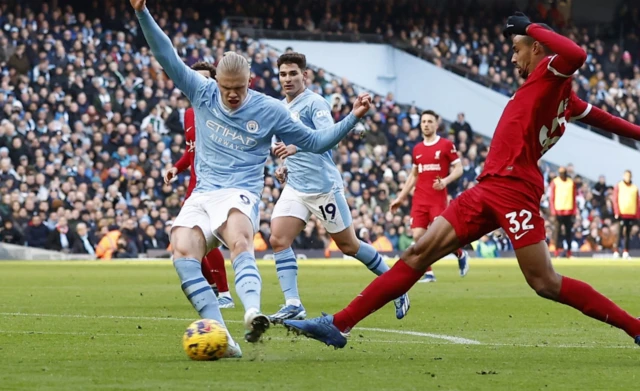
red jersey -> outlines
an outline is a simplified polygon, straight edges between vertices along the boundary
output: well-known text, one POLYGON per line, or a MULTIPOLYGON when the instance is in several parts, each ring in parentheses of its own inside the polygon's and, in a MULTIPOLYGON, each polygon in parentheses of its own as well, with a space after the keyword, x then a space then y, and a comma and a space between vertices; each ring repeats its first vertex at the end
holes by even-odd
POLYGON ((437 190, 433 189, 433 185, 436 179, 441 178, 446 178, 449 174, 450 166, 460 161, 455 145, 450 140, 439 137, 437 137, 435 141, 429 144, 423 141, 415 146, 413 150, 413 166, 417 168, 418 172, 413 200, 413 205, 420 206, 447 205, 447 189, 437 190))
POLYGON ((183 155, 175 165, 179 174, 190 167, 190 177, 189 184, 186 195, 188 199, 196 185, 196 177, 194 160, 195 158, 195 139, 196 135, 195 128, 195 121, 194 110, 190 107, 185 112, 184 118, 185 136, 186 147, 183 155))
POLYGON ((544 190, 543 177, 538 167, 538 160, 556 143, 564 133, 566 124, 571 117, 571 76, 584 62, 586 54, 581 48, 568 39, 536 25, 531 25, 528 29, 528 34, 559 54, 544 58, 531 73, 524 84, 516 91, 506 106, 496 128, 482 174, 478 178, 479 182, 488 176, 517 178, 534 186, 542 194, 544 190))

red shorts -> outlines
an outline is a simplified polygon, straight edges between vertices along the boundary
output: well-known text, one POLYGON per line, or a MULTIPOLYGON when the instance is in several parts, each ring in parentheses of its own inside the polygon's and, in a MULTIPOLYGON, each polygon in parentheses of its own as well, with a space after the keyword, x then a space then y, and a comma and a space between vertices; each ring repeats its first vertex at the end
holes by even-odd
POLYGON ((411 228, 420 228, 427 229, 432 222, 439 216, 443 213, 447 206, 446 202, 439 205, 419 205, 413 204, 411 212, 411 228))
POLYGON ((542 194, 531 185, 518 179, 503 177, 487 177, 476 186, 464 192, 452 202, 442 215, 453 227, 462 247, 501 227, 511 240, 513 247, 517 249, 543 241, 546 237, 544 220, 540 215, 540 201, 542 194))

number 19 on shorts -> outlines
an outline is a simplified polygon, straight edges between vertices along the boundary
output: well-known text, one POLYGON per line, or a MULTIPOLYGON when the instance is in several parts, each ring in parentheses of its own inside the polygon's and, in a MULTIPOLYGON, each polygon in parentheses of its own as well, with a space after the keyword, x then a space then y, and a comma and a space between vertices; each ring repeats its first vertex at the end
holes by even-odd
POLYGON ((331 221, 335 220, 336 210, 336 205, 333 203, 329 203, 324 206, 320 205, 319 208, 325 221, 331 221), (327 218, 328 214, 330 217, 330 219, 327 218))

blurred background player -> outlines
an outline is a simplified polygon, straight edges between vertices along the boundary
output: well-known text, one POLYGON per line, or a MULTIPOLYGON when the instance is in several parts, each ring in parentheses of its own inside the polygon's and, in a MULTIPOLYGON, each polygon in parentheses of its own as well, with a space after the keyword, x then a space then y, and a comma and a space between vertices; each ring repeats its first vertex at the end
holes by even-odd
MULTIPOLYGON (((177 54, 170 40, 150 14, 145 0, 130 0, 138 18, 144 36, 155 58, 178 89, 186 95, 194 108, 196 124, 196 153, 194 163, 198 180, 192 196, 186 201, 172 225, 171 240, 174 263, 184 293, 202 318, 214 319, 224 324, 217 299, 202 273, 200 261, 208 251, 222 242, 230 249, 235 275, 236 291, 245 309, 244 324, 246 342, 257 343, 269 327, 269 319, 261 313, 261 278, 256 263, 252 240, 258 229, 260 196, 264 187, 264 165, 269 154, 272 136, 276 135, 288 143, 297 145, 317 153, 325 152, 337 144, 370 108, 371 100, 368 94, 360 94, 354 104, 353 111, 343 120, 322 132, 316 132, 295 120, 280 101, 249 89, 250 71, 247 59, 234 52, 226 52, 218 64, 216 79, 208 79, 186 66, 177 54)), ((235 358, 241 355, 240 348, 233 343, 227 351, 235 358)))
MULTIPOLYGON (((312 214, 322 223, 341 251, 359 260, 370 270, 378 276, 390 269, 380 255, 373 247, 357 238, 352 223, 351 213, 344 194, 344 188, 341 175, 333 161, 331 150, 320 154, 299 151, 295 145, 286 146, 282 141, 275 144, 274 152, 281 158, 286 158, 285 163, 276 173, 278 180, 286 185, 272 213, 270 244, 274 251, 277 274, 285 297, 285 305, 276 313, 270 316, 272 322, 279 323, 286 319, 304 319, 307 313, 301 303, 297 282, 297 261, 291 246, 294 240, 303 229, 312 214)), ((286 96, 284 101, 292 116, 311 128, 324 129, 333 125, 330 105, 322 96, 306 89, 306 57, 302 54, 293 52, 281 55, 278 60, 279 79, 286 96)), ((409 300, 406 294, 395 300, 396 317, 401 320, 409 309, 409 300)))
MULTIPOLYGON (((514 53, 511 60, 525 82, 507 104, 497 125, 483 172, 478 178, 479 184, 461 194, 429 228, 426 234, 407 250, 390 271, 377 278, 343 310, 334 315, 326 315, 310 320, 289 320, 284 323, 289 329, 338 348, 344 347, 347 343, 344 333, 348 332, 358 323, 395 297, 408 290, 418 281, 429 266, 454 249, 477 239, 499 227, 503 228, 513 243, 519 265, 529 286, 541 297, 575 308, 585 315, 623 330, 640 346, 640 319, 635 318, 585 282, 560 275, 554 270, 546 242, 544 221, 540 214, 539 203, 544 191, 544 181, 537 162, 563 135, 566 123, 575 114, 568 104, 572 96, 571 88, 572 76, 585 62, 587 55, 579 46, 569 39, 553 32, 546 25, 534 24, 521 12, 507 18, 504 35, 512 38, 514 53)), ((617 134, 640 139, 640 133, 627 130, 614 129, 617 134)))
POLYGON ((577 210, 576 199, 577 190, 572 178, 567 175, 567 171, 565 167, 558 168, 558 176, 551 181, 550 188, 550 198, 549 202, 551 215, 555 217, 556 221, 556 243, 555 256, 558 257, 560 249, 564 248, 563 242, 566 241, 567 249, 565 253, 566 257, 571 257, 571 245, 573 236, 572 234, 574 219, 577 210))
MULTIPOLYGON (((447 186, 460 178, 463 172, 462 165, 454 144, 449 140, 436 135, 439 117, 434 111, 428 110, 421 113, 420 124, 423 137, 423 142, 416 144, 413 150, 413 167, 404 187, 397 197, 390 205, 391 212, 395 213, 415 187, 411 208, 411 226, 415 242, 424 235, 429 226, 446 208, 448 204, 447 186)), ((462 277, 466 275, 469 269, 467 252, 459 248, 455 253, 458 260, 459 270, 462 277)), ((435 282, 436 280, 433 270, 429 267, 424 276, 419 282, 435 282)))
MULTIPOLYGON (((184 126, 186 147, 183 155, 176 163, 174 167, 167 171, 164 178, 165 183, 170 183, 173 178, 190 168, 190 174, 189 183, 185 197, 185 201, 189 198, 197 182, 195 170, 195 139, 196 135, 195 126, 195 120, 193 107, 189 107, 185 112, 184 117, 184 126)), ((213 248, 202 260, 202 271, 204 276, 217 294, 220 308, 234 308, 234 302, 229 290, 223 255, 219 248, 213 248)), ((213 64, 202 61, 194 64, 191 68, 208 78, 215 78, 216 70, 213 64)))
MULTIPOLYGON (((623 259, 629 259, 629 245, 631 228, 640 217, 640 195, 637 186, 632 183, 632 174, 630 170, 625 170, 622 181, 615 185, 614 190, 613 199, 615 218, 620 220, 620 239, 624 238, 624 245, 622 255, 623 259)), ((615 258, 619 257, 619 248, 614 254, 615 258)))

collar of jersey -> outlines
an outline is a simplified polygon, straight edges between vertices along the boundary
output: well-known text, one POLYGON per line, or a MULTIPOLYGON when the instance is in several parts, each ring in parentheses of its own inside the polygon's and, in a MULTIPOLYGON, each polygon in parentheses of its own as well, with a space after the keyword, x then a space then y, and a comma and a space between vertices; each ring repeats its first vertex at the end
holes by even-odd
POLYGON ((252 95, 251 90, 248 90, 248 93, 244 101, 240 107, 233 111, 232 112, 230 108, 226 107, 222 100, 222 98, 219 89, 217 92, 218 101, 220 102, 219 106, 223 112, 228 115, 231 115, 238 112, 239 111, 244 108, 251 99, 252 95))
POLYGON ((300 97, 300 100, 303 95, 306 95, 307 91, 309 91, 306 87, 303 91, 290 102, 287 102, 285 97, 284 99, 285 103, 289 109, 300 97))
POLYGON ((435 140, 431 143, 427 143, 426 140, 423 140, 423 144, 426 146, 432 146, 436 144, 437 144, 440 139, 440 136, 437 136, 435 140))

